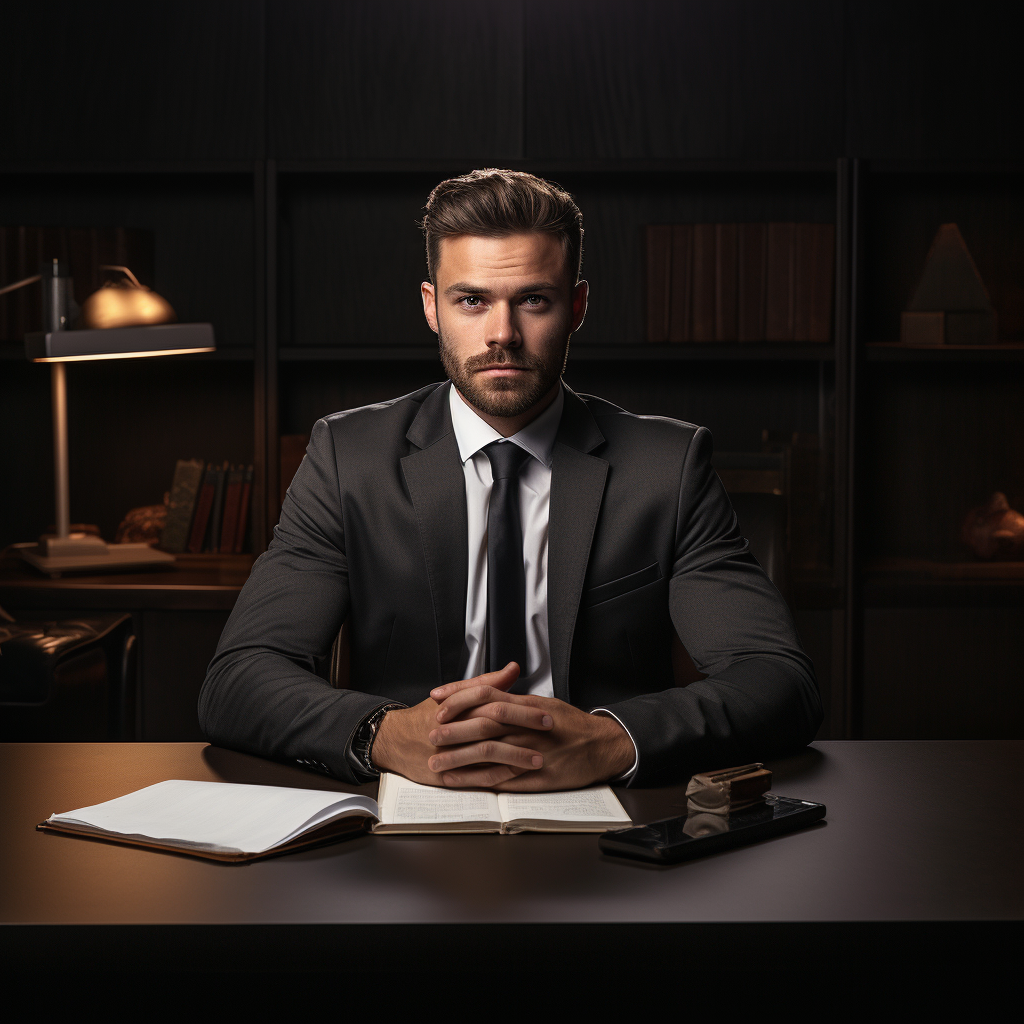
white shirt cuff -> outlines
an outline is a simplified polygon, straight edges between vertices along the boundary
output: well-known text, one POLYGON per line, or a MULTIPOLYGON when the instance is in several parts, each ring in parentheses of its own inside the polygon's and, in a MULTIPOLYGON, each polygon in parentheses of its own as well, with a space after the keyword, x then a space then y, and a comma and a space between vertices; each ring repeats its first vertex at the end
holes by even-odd
POLYGON ((632 779, 638 769, 639 759, 639 753, 637 745, 634 739, 628 729, 617 715, 605 708, 596 708, 591 710, 590 714, 604 714, 616 720, 624 730, 633 744, 635 753, 634 763, 629 770, 609 781, 613 782, 628 781, 632 779))

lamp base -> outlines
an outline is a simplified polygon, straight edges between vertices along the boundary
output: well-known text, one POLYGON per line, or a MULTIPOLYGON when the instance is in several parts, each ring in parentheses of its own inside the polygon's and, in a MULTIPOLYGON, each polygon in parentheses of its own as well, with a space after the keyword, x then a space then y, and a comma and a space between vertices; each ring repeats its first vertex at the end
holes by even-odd
POLYGON ((115 572, 171 564, 176 560, 173 554, 156 550, 145 543, 107 544, 94 536, 80 537, 73 535, 68 538, 43 537, 38 544, 30 543, 14 545, 24 559, 43 573, 53 576, 71 572, 115 572))

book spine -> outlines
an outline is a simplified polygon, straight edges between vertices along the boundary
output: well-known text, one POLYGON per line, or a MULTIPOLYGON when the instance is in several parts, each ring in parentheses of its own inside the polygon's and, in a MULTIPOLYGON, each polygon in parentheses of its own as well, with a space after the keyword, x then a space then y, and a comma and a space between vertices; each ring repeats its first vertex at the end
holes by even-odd
POLYGON ((835 225, 831 223, 815 224, 814 241, 815 258, 813 282, 809 290, 810 311, 809 318, 809 340, 813 342, 830 343, 832 336, 833 306, 835 270, 835 225))
POLYGON ((684 343, 691 341, 692 300, 693 224, 677 224, 672 227, 671 276, 669 330, 669 342, 684 343))
POLYGON ((742 342, 764 341, 765 337, 766 254, 767 226, 762 223, 747 223, 739 225, 737 243, 738 283, 738 294, 737 339, 742 342))
POLYGON ((233 551, 238 554, 243 552, 247 534, 253 475, 253 465, 246 466, 240 495, 238 525, 236 533, 233 551))
POLYGON ((813 229, 816 225, 809 223, 796 223, 794 227, 793 335, 795 341, 808 341, 810 337, 810 316, 811 308, 810 291, 814 278, 814 270, 813 261, 815 257, 813 229))
POLYGON ((769 223, 767 229, 766 313, 765 336, 767 341, 791 341, 794 337, 794 268, 795 252, 793 223, 769 223))
POLYGON ((228 467, 229 463, 225 462, 222 467, 216 468, 214 480, 215 489, 210 521, 209 537, 205 550, 215 554, 219 551, 220 537, 222 522, 224 497, 228 467))
POLYGON ((166 522, 161 535, 161 548, 172 553, 184 552, 189 540, 191 524, 203 473, 203 464, 201 460, 177 460, 168 506, 166 522))
POLYGON ((670 225, 646 225, 647 288, 647 341, 651 343, 662 343, 667 341, 669 332, 672 230, 670 225))
POLYGON ((241 467, 230 467, 228 474, 224 500, 224 509, 219 547, 218 551, 222 554, 228 554, 233 552, 235 544, 235 537, 238 527, 243 471, 241 467))
POLYGON ((715 337, 715 281, 716 275, 715 240, 716 224, 694 224, 693 230, 692 341, 697 342, 712 342, 715 337))
POLYGON ((738 225, 734 223, 716 224, 715 324, 715 340, 721 342, 735 342, 738 336, 737 313, 738 267, 738 225))
POLYGON ((203 544, 206 534, 215 493, 215 485, 214 468, 211 463, 206 470, 203 485, 200 491, 187 550, 191 553, 200 553, 203 549, 203 544))

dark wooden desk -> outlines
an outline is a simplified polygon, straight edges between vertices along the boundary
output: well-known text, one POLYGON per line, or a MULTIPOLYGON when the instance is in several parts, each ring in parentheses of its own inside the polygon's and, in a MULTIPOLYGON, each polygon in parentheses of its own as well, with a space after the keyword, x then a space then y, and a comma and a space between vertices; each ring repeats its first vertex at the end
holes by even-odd
POLYGON ((0 606, 25 617, 65 618, 100 610, 130 612, 139 645, 139 675, 136 699, 136 739, 151 741, 201 740, 196 711, 199 690, 227 618, 252 566, 252 555, 178 555, 173 565, 148 571, 101 574, 70 574, 52 580, 10 553, 0 556, 0 606))
MULTIPOLYGON (((33 831, 49 813, 98 802, 166 778, 188 778, 351 790, 324 777, 201 744, 8 745, 0 749, 3 795, 2 956, 13 977, 33 972, 127 970, 122 982, 164 970, 238 972, 270 1000, 269 978, 345 996, 347 1009, 411 1008, 425 990, 488 991, 530 976, 527 995, 494 1004, 522 1017, 532 998, 608 1010, 616 1000, 667 991, 692 1012, 750 1009, 763 997, 783 1000, 769 1016, 836 1021, 883 1006, 916 1011, 940 996, 942 1008, 963 1004, 977 1017, 1011 981, 999 965, 1020 935, 1023 910, 1020 763, 1024 743, 1016 741, 823 741, 797 756, 774 762, 776 792, 827 803, 828 820, 805 831, 665 869, 606 857, 588 835, 371 837, 239 867, 33 831), (755 977, 740 985, 746 962, 755 977), (397 983, 391 961, 404 964, 397 983)), ((635 821, 649 821, 679 812, 683 787, 620 793, 635 821)), ((486 1017, 463 1001, 464 1019, 486 1017)))

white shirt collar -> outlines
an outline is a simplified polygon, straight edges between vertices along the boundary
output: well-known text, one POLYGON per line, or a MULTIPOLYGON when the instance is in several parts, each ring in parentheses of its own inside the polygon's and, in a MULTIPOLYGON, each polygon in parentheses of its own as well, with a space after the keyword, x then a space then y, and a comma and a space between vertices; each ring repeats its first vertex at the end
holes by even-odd
MULTIPOLYGON (((453 426, 463 464, 484 447, 496 440, 502 440, 502 435, 480 417, 466 402, 452 384, 449 397, 453 426)), ((507 440, 518 445, 547 467, 551 465, 553 448, 564 405, 564 393, 561 385, 556 398, 544 412, 507 440)))

